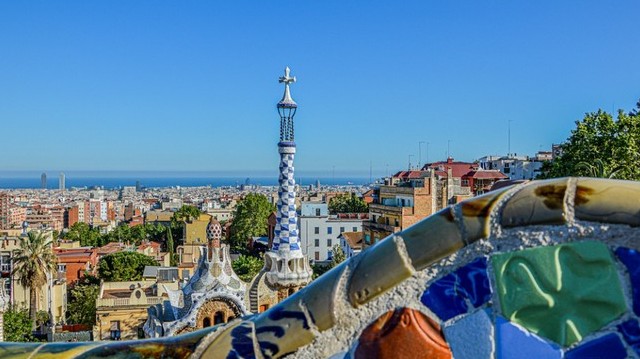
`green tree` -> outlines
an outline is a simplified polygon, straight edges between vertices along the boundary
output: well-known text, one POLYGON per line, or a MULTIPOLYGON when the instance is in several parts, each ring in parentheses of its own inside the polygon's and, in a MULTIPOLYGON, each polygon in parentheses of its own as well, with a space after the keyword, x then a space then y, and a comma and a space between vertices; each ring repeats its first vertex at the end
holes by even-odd
POLYGON ((77 324, 82 324, 90 326, 95 325, 96 319, 96 302, 99 292, 99 280, 96 276, 86 275, 69 290, 68 300, 67 319, 68 323, 77 324))
POLYGON ((126 251, 122 252, 112 253, 101 258, 98 264, 98 273, 100 278, 106 281, 133 281, 141 279, 145 266, 159 266, 159 263, 154 259, 143 254, 135 252, 126 251))
POLYGON ((368 212, 368 206, 364 200, 358 197, 353 193, 347 194, 339 195, 330 199, 329 204, 329 209, 330 213, 334 214, 341 213, 363 213, 368 212))
POLYGON ((166 243, 167 251, 169 252, 170 256, 170 265, 173 266, 177 266, 178 263, 177 258, 175 251, 175 245, 174 243, 172 231, 169 229, 167 229, 166 234, 167 238, 166 243))
POLYGON ((237 204, 232 224, 230 229, 231 235, 229 239, 233 249, 239 251, 245 251, 248 240, 254 237, 263 236, 267 234, 267 230, 268 218, 271 213, 275 211, 275 206, 268 201, 267 197, 261 194, 254 193, 250 193, 237 204))
MULTIPOLYGON (((622 110, 618 111, 616 120, 611 114, 601 110, 596 112, 587 113, 583 119, 576 122, 576 127, 566 141, 561 144, 561 154, 552 161, 544 163, 539 178, 548 178, 572 176, 611 177, 632 180, 640 180, 640 113, 636 110, 626 113, 622 110)), ((640 110, 640 101, 638 105, 640 110)))
POLYGON ((327 272, 341 263, 346 260, 346 256, 340 245, 337 244, 332 247, 332 252, 331 261, 327 264, 315 263, 317 264, 312 265, 313 279, 315 279, 323 274, 327 272))
POLYGON ((97 229, 93 229, 87 224, 82 222, 78 222, 71 226, 68 232, 64 234, 64 238, 70 240, 75 241, 79 241, 81 246, 101 246, 101 235, 97 229))
POLYGON ((14 307, 11 307, 4 312, 3 322, 4 340, 8 342, 23 342, 34 341, 32 334, 32 322, 26 309, 18 309, 14 307))
POLYGON ((175 212, 172 218, 172 221, 181 222, 190 222, 193 220, 198 218, 202 213, 197 207, 189 205, 184 205, 175 212))
POLYGON ((313 279, 315 279, 322 275, 331 269, 331 267, 330 266, 325 264, 316 263, 312 265, 313 277, 313 279))
POLYGON ((232 266, 235 272, 239 277, 241 279, 246 282, 250 282, 259 272, 263 268, 264 263, 261 259, 253 256, 245 255, 240 255, 236 260, 232 262, 232 266))
POLYGON ((337 244, 332 247, 332 259, 330 264, 330 268, 332 268, 336 266, 342 262, 346 259, 346 256, 342 248, 339 244, 337 244))
POLYGON ((43 233, 31 231, 26 237, 22 237, 19 244, 19 249, 14 253, 13 263, 14 267, 12 273, 18 278, 18 282, 25 288, 29 288, 30 298, 29 316, 32 322, 33 327, 35 329, 37 308, 37 296, 40 289, 47 281, 47 277, 52 274, 56 267, 56 258, 52 251, 51 242, 43 233))

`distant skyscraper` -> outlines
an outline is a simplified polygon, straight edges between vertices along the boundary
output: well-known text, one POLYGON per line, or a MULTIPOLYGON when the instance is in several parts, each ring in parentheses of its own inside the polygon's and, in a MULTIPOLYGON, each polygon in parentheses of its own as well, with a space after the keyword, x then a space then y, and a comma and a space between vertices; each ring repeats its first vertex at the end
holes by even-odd
POLYGON ((46 189, 47 187, 47 177, 46 173, 42 173, 41 176, 41 189, 46 189))
POLYGON ((64 191, 65 189, 65 174, 61 172, 59 176, 59 190, 64 191))
POLYGON ((141 190, 141 185, 139 180, 137 181, 136 182, 136 192, 140 192, 141 190))

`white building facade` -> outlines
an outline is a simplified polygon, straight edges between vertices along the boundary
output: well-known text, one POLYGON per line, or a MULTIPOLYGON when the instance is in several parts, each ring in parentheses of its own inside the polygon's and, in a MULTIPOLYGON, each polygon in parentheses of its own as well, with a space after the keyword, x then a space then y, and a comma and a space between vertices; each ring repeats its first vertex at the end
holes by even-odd
POLYGON ((512 180, 531 180, 537 177, 544 161, 551 160, 551 152, 539 151, 534 157, 526 156, 519 156, 516 154, 510 154, 506 156, 486 156, 478 159, 479 167, 485 170, 497 170, 505 174, 512 180))
POLYGON ((303 202, 301 205, 300 218, 300 246, 303 253, 310 261, 317 262, 326 262, 331 260, 332 256, 332 249, 334 245, 341 245, 339 238, 340 234, 344 232, 362 232, 363 222, 368 219, 368 214, 350 214, 330 215, 327 203, 313 202, 303 202))

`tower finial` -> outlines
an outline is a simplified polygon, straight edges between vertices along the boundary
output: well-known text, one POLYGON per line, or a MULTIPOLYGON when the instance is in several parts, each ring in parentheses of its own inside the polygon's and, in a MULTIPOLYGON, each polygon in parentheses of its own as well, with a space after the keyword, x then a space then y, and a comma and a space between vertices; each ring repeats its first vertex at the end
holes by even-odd
POLYGON ((297 105, 290 95, 290 90, 289 85, 296 82, 296 76, 290 76, 290 68, 287 66, 285 69, 285 74, 279 78, 279 83, 285 83, 285 88, 282 100, 278 103, 278 107, 287 108, 293 108, 297 107, 297 105))

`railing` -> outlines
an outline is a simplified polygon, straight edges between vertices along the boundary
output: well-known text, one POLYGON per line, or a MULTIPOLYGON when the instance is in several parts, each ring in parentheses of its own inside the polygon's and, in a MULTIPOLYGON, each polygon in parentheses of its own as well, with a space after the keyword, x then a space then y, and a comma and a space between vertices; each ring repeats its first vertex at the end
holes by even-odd
POLYGON ((363 222, 363 229, 369 229, 387 231, 385 232, 394 233, 400 231, 400 227, 396 227, 391 225, 382 224, 373 222, 363 222))
POLYGON ((120 298, 105 298, 96 300, 96 307, 116 307, 123 306, 140 305, 151 306, 156 304, 160 304, 164 301, 162 297, 146 297, 148 298, 140 299, 120 298))
POLYGON ((373 203, 369 205, 370 211, 378 213, 393 213, 399 215, 403 215, 405 216, 414 214, 414 208, 410 206, 393 206, 381 204, 375 204, 373 203))

